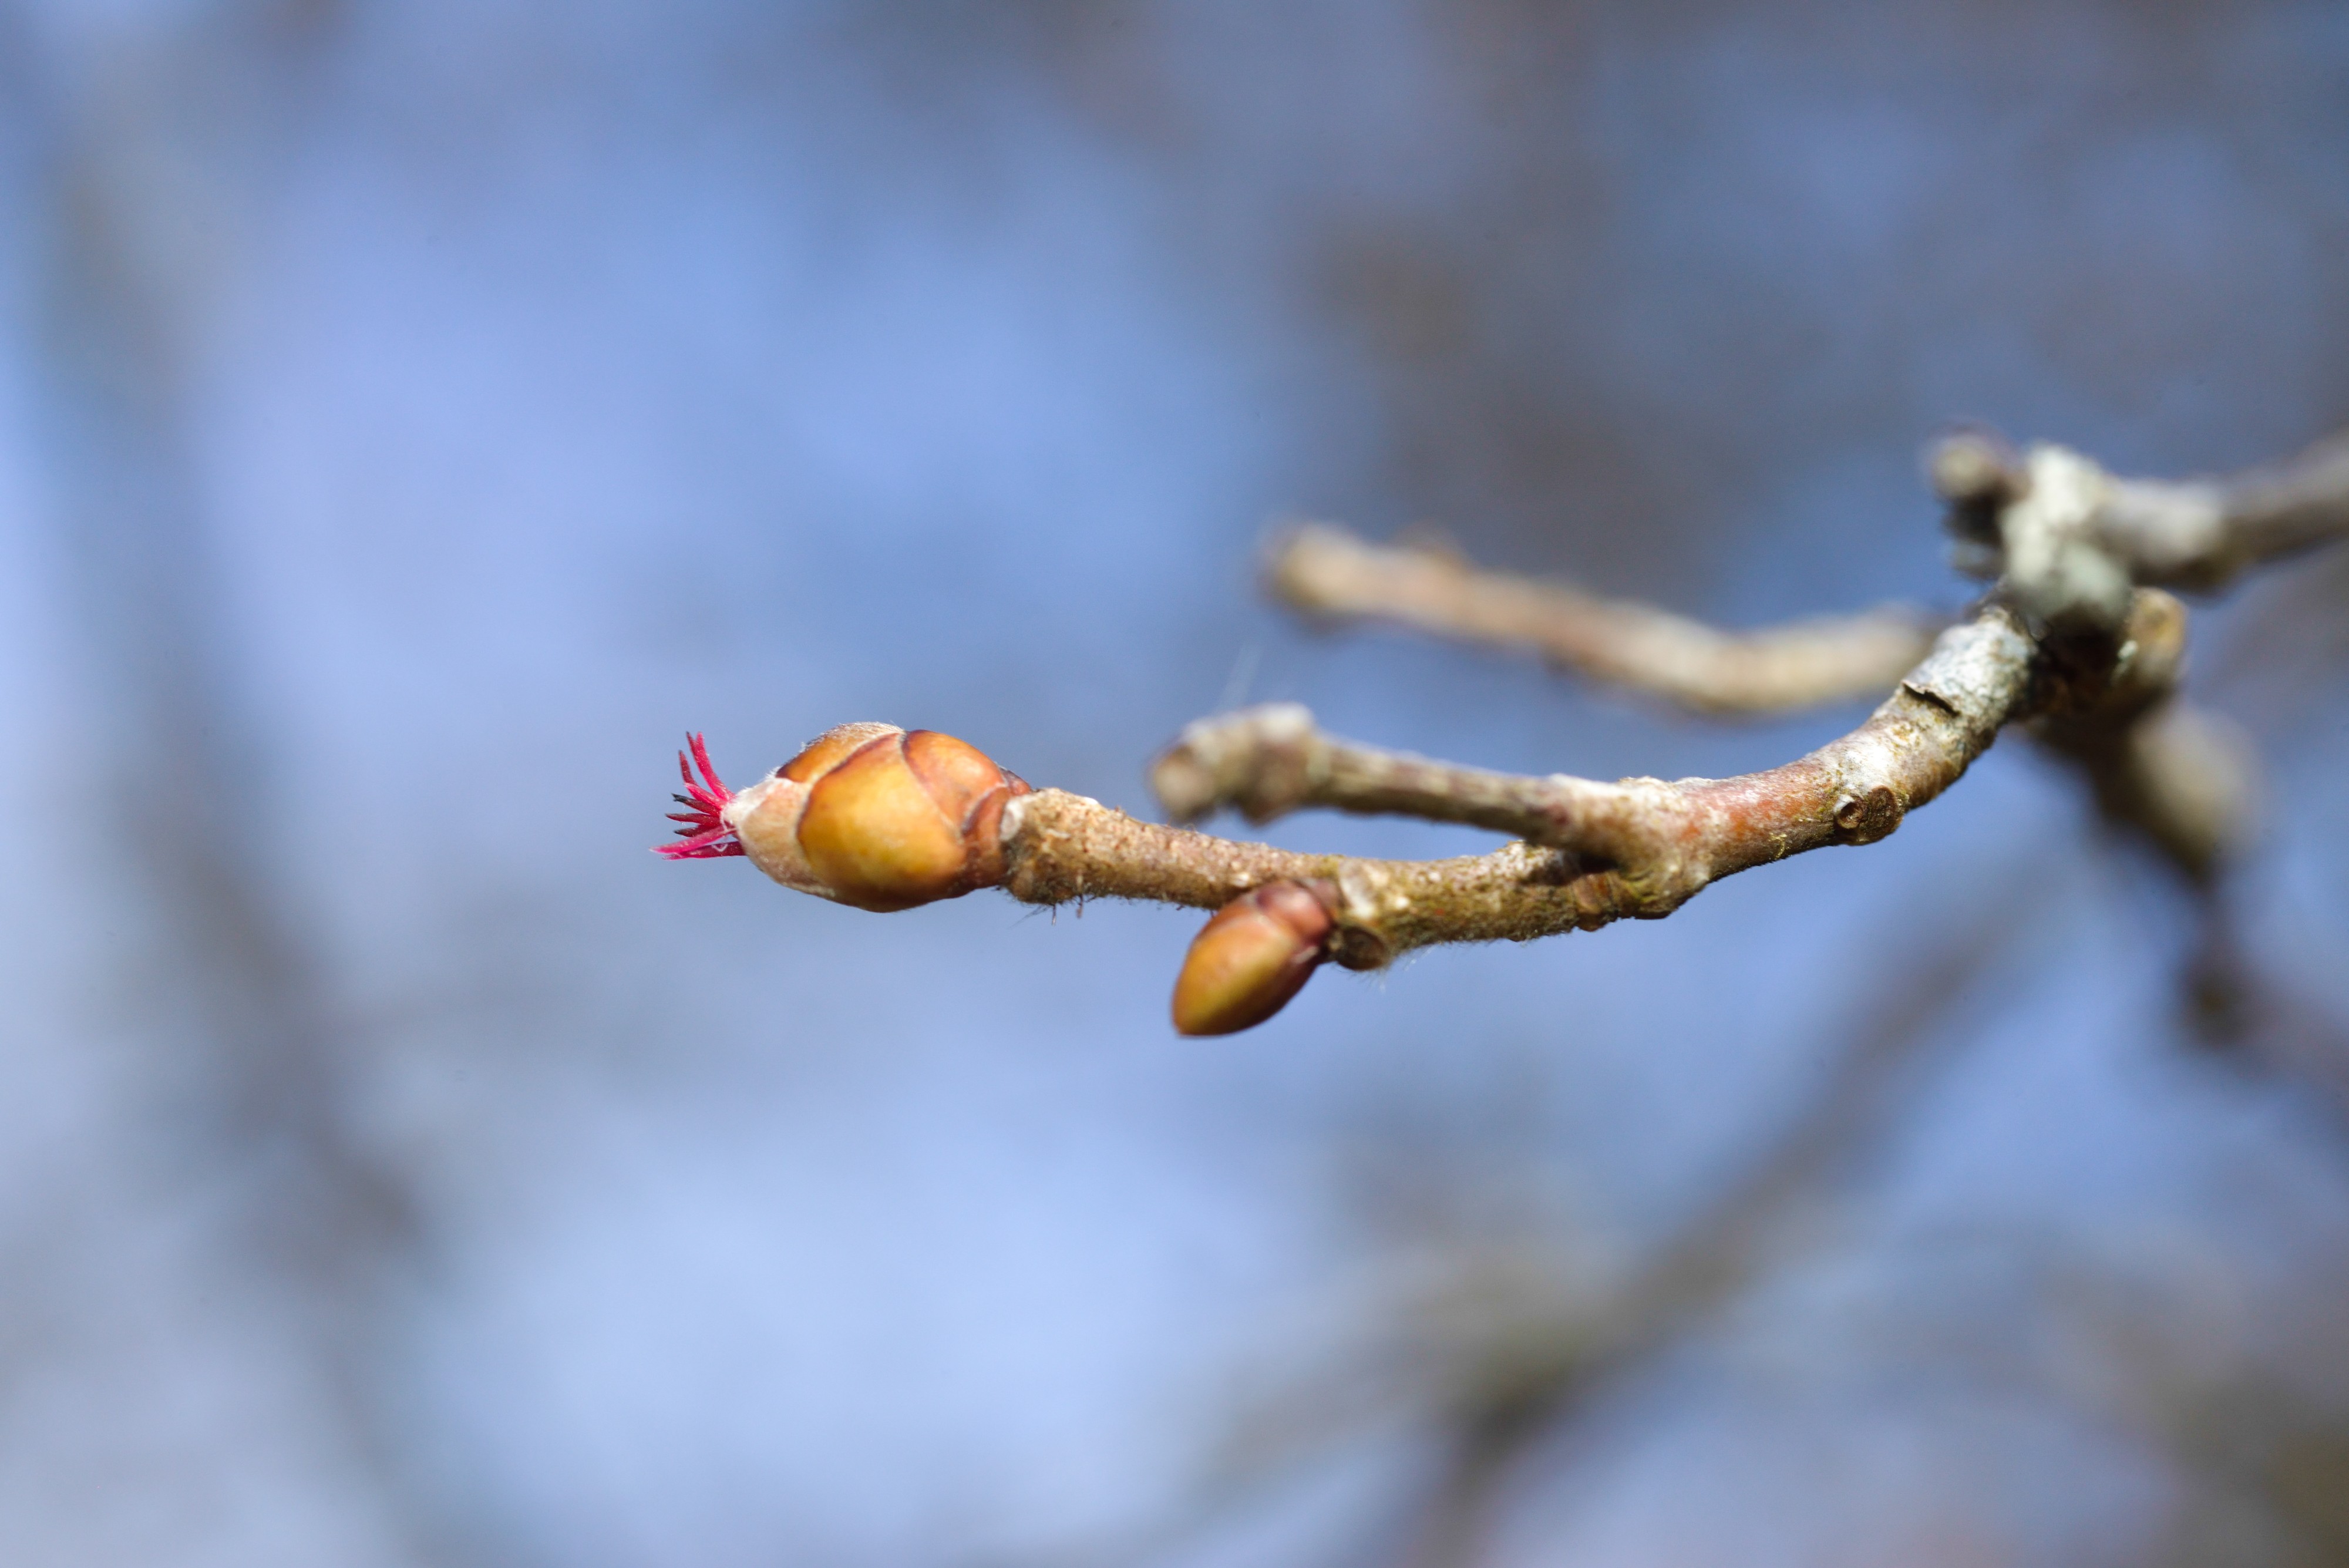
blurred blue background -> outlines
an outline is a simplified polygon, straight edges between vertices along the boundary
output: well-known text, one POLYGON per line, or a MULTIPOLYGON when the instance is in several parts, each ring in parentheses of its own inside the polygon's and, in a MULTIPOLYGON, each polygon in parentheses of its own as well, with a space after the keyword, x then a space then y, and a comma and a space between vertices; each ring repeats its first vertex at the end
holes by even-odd
MULTIPOLYGON (((2349 1561, 2349 1130, 2333 1018, 2349 1016, 2349 571, 2319 559, 2199 618, 2199 693, 2261 742, 2270 831, 2230 899, 2266 988, 2261 1040, 2214 1054, 2178 1021, 2186 902, 2094 826, 2069 778, 2014 741, 1884 846, 1818 855, 1718 887, 1669 921, 1321 979, 1270 1026, 1222 1042, 1174 1039, 1164 999, 1195 915, 1103 904, 1047 916, 990 894, 883 919, 783 893, 740 865, 657 861, 672 750, 690 726, 741 784, 833 722, 873 718, 959 733, 1027 776, 1146 812, 1142 765, 1190 717, 1245 700, 1302 700, 1339 733, 1498 767, 1674 776, 1771 766, 1851 724, 1856 710, 1717 729, 1574 688, 1520 659, 1294 626, 1255 594, 1254 554, 1277 515, 1441 527, 1475 556, 1744 626, 1898 598, 1957 605, 1916 453, 1960 416, 2167 475, 2266 460, 2349 421, 2349 8, 2321 3, 1645 4, 1611 0, 556 5, 548 0, 8 0, 0 5, 0 1561, 11 1564, 478 1564, 2292 1563, 2349 1561)), ((1466 852, 1471 830, 1307 817, 1279 842, 1393 855, 1466 852)))

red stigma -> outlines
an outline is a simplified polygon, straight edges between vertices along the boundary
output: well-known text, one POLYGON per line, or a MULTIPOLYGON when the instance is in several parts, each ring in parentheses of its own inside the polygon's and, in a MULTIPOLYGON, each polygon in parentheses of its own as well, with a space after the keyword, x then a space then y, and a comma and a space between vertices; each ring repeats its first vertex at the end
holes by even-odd
POLYGON ((678 753, 679 769, 686 791, 672 796, 686 811, 668 814, 669 820, 682 825, 676 830, 678 842, 653 846, 655 853, 672 859, 709 858, 745 855, 743 846, 719 814, 733 795, 714 773, 702 735, 697 732, 687 736, 691 758, 684 751, 678 753), (702 779, 697 780, 693 768, 698 764, 702 779))

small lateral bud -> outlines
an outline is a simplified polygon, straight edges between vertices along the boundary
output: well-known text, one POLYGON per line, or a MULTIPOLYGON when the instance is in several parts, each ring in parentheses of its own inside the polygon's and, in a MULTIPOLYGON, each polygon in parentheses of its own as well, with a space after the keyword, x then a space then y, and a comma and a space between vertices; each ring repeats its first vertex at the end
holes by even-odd
POLYGON ((941 733, 874 723, 843 725, 820 737, 781 768, 726 803, 722 817, 755 865, 784 885, 867 910, 892 911, 957 896, 1000 883, 1004 871, 1000 828, 1004 805, 1030 787, 968 743, 941 733))
POLYGON ((1177 1032, 1189 1036, 1220 1035, 1243 1031, 1272 1017, 1294 997, 1325 957, 1335 920, 1321 898, 1302 883, 1284 880, 1266 884, 1237 898, 1212 917, 1190 946, 1174 992, 1171 1014, 1177 1032))

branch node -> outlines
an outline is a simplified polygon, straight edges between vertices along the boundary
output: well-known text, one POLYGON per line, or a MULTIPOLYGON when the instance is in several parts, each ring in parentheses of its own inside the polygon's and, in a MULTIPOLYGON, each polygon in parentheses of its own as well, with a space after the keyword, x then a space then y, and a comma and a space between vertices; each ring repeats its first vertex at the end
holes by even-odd
POLYGON ((2057 636, 2117 631, 2128 613, 2133 585, 2127 566, 2107 548, 2098 525, 2114 492, 2114 482, 2098 464, 2064 448, 2044 443, 2032 449, 2028 460, 2030 483, 2024 493, 2001 510, 1998 520, 2003 559, 2002 595, 2039 629, 2057 636))
POLYGON ((2002 509, 2022 497, 2030 488, 2030 474, 2020 454, 2002 435, 1982 427, 1965 427, 1951 432, 1936 443, 1928 454, 1928 474, 1937 494, 1952 505, 1985 504, 2002 509))
POLYGON ((1899 826, 1905 814, 1898 794, 1888 785, 1878 784, 1862 793, 1847 796, 1837 803, 1833 816, 1842 842, 1856 846, 1874 843, 1890 836, 1899 826))
POLYGON ((1311 712, 1300 704, 1275 702, 1197 721, 1187 726, 1151 769, 1150 784, 1169 818, 1179 824, 1195 823, 1226 804, 1237 809, 1252 823, 1261 825, 1287 814, 1307 800, 1316 784, 1315 726, 1311 712))

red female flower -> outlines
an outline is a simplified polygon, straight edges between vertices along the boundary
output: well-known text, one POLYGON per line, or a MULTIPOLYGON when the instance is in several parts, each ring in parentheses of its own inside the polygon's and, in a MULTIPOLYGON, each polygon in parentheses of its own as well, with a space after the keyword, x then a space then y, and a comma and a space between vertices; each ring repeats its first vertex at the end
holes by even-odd
POLYGON ((679 842, 655 846, 655 853, 672 859, 706 858, 742 856, 746 853, 733 828, 723 820, 722 812, 733 796, 713 771, 701 733, 688 734, 690 759, 681 751, 678 760, 686 792, 672 796, 686 811, 668 814, 669 819, 681 825, 676 831, 679 842), (697 763, 703 779, 697 781, 693 769, 697 763))

